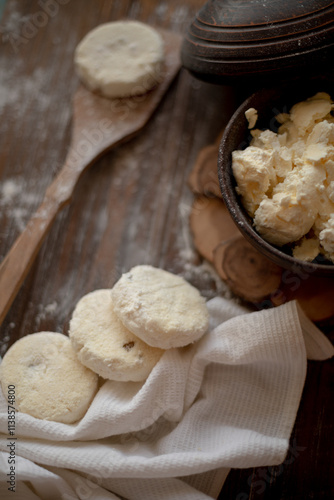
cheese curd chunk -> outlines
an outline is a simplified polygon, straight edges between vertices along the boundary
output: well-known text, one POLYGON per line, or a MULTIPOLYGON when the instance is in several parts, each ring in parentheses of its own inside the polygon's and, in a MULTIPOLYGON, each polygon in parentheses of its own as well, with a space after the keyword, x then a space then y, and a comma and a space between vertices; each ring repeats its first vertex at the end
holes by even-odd
POLYGON ((83 84, 91 90, 95 91, 108 98, 118 98, 144 94, 153 88, 161 80, 164 58, 164 46, 162 38, 158 32, 149 26, 137 21, 119 21, 103 24, 89 32, 79 44, 75 50, 74 61, 77 73, 83 84))
POLYGON ((90 293, 81 298, 74 310, 70 323, 70 339, 80 361, 86 366, 106 379, 121 381, 141 381, 145 380, 162 355, 164 351, 150 346, 146 344, 127 329, 115 314, 110 289, 102 289, 90 293))
POLYGON ((334 212, 325 224, 324 222, 324 229, 320 232, 319 236, 320 242, 329 258, 334 261, 334 212))
POLYGON ((265 195, 272 185, 275 178, 273 168, 273 155, 269 152, 253 146, 249 146, 245 151, 234 151, 232 154, 233 161, 232 166, 233 173, 237 182, 237 192, 242 196, 245 207, 249 213, 253 215, 265 195))
POLYGON ((98 376, 79 362, 68 337, 60 333, 48 332, 40 332, 25 336, 12 345, 5 355, 0 366, 0 374, 2 389, 5 396, 8 392, 8 387, 15 386, 16 409, 21 412, 29 414, 36 418, 71 424, 81 419, 88 409, 98 387, 98 376))
POLYGON ((140 265, 133 268, 122 276, 112 289, 112 295, 115 311, 124 325, 147 344, 165 349, 185 346, 196 341, 207 331, 209 318, 208 312, 204 298, 200 295, 199 291, 180 277, 161 269, 146 265, 140 265))
POLYGON ((281 193, 272 198, 263 200, 255 214, 254 223, 256 230, 269 242, 279 246, 299 240, 303 236, 310 230, 315 220, 315 216, 312 210, 308 210, 294 200, 292 201, 286 201, 286 196, 281 193))
POLYGON ((305 164, 300 168, 296 168, 287 174, 283 182, 277 184, 273 191, 272 199, 266 198, 261 202, 259 208, 255 211, 254 224, 256 229, 265 239, 271 243, 278 245, 282 245, 294 242, 298 240, 310 231, 316 219, 318 212, 318 198, 315 186, 322 183, 326 179, 326 174, 323 168, 305 164))

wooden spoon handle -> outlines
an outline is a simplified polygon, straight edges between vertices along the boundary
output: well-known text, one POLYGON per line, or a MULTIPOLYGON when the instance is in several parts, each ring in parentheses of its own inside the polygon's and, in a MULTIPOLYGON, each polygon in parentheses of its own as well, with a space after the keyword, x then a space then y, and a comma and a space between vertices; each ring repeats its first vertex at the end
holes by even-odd
POLYGON ((66 162, 63 168, 47 190, 43 201, 37 210, 30 219, 25 229, 17 239, 11 249, 2 262, 0 266, 0 324, 1 324, 9 309, 32 265, 45 237, 49 230, 56 216, 61 210, 71 199, 80 172, 70 168, 69 164, 66 162))

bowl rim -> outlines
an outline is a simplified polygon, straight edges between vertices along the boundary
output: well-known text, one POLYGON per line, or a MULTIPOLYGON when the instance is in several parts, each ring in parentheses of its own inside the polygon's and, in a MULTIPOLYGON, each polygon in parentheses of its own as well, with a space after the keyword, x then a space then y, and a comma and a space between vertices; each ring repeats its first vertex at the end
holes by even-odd
MULTIPOLYGON (((318 275, 334 276, 334 264, 324 264, 304 261, 296 258, 288 254, 279 248, 269 243, 256 231, 251 222, 251 218, 247 213, 240 200, 240 198, 235 189, 235 182, 232 170, 232 151, 239 148, 230 149, 230 137, 240 129, 240 120, 243 118, 242 127, 250 132, 248 128, 248 122, 245 116, 245 111, 251 107, 257 107, 253 105, 261 96, 270 106, 270 101, 279 96, 282 97, 285 87, 290 88, 291 92, 291 83, 278 87, 263 88, 255 91, 241 103, 231 117, 224 131, 219 145, 218 158, 218 175, 220 188, 224 202, 233 220, 241 232, 249 242, 263 254, 272 261, 282 267, 297 272, 301 270, 310 274, 314 273, 318 275)), ((246 144, 246 135, 244 135, 245 139, 246 144)))

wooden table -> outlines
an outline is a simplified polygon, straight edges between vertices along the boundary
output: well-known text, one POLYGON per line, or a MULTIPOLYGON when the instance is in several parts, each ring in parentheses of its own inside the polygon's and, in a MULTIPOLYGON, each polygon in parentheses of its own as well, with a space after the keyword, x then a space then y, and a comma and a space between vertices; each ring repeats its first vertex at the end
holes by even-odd
MULTIPOLYGON (((104 156, 85 174, 76 189, 73 201, 57 218, 24 284, 1 327, 0 354, 4 354, 9 346, 18 338, 37 331, 58 331, 66 333, 71 312, 80 297, 91 290, 112 286, 121 274, 137 264, 149 263, 183 275, 208 298, 218 293, 214 276, 203 268, 199 256, 194 252, 188 225, 188 215, 193 197, 186 182, 199 150, 214 141, 236 106, 233 89, 196 81, 186 70, 182 70, 151 120, 138 136, 104 156)), ((1 65, 0 70, 0 124, 1 232, 0 255, 5 255, 41 200, 45 190, 64 161, 70 138, 71 98, 78 84, 73 68, 73 50, 84 34, 100 23, 121 18, 136 19, 183 34, 204 0, 112 0, 53 0, 49 2, 0 0, 1 65)), ((333 428, 331 387, 333 383, 333 361, 309 363, 306 383, 287 458, 282 466, 231 471, 219 498, 226 500, 267 499, 330 499, 334 484, 330 471, 333 461, 333 428)))

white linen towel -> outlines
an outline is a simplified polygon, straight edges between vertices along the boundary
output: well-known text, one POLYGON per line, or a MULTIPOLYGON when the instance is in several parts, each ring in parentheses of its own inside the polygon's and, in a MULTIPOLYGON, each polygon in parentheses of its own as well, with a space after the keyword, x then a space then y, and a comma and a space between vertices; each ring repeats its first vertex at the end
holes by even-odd
MULTIPOLYGON (((205 500, 217 497, 230 469, 277 465, 284 461, 305 381, 307 359, 324 360, 334 355, 333 345, 306 317, 294 301, 273 309, 251 312, 223 298, 214 298, 207 303, 210 313, 210 331, 198 342, 185 348, 167 350, 144 383, 104 382, 83 419, 75 424, 69 425, 37 419, 27 414, 16 412, 15 457, 15 499, 71 500, 86 499, 102 500, 124 498, 131 500, 205 500)), ((5 500, 14 497, 8 489, 9 447, 7 400, 0 394, 0 497, 5 500)))

